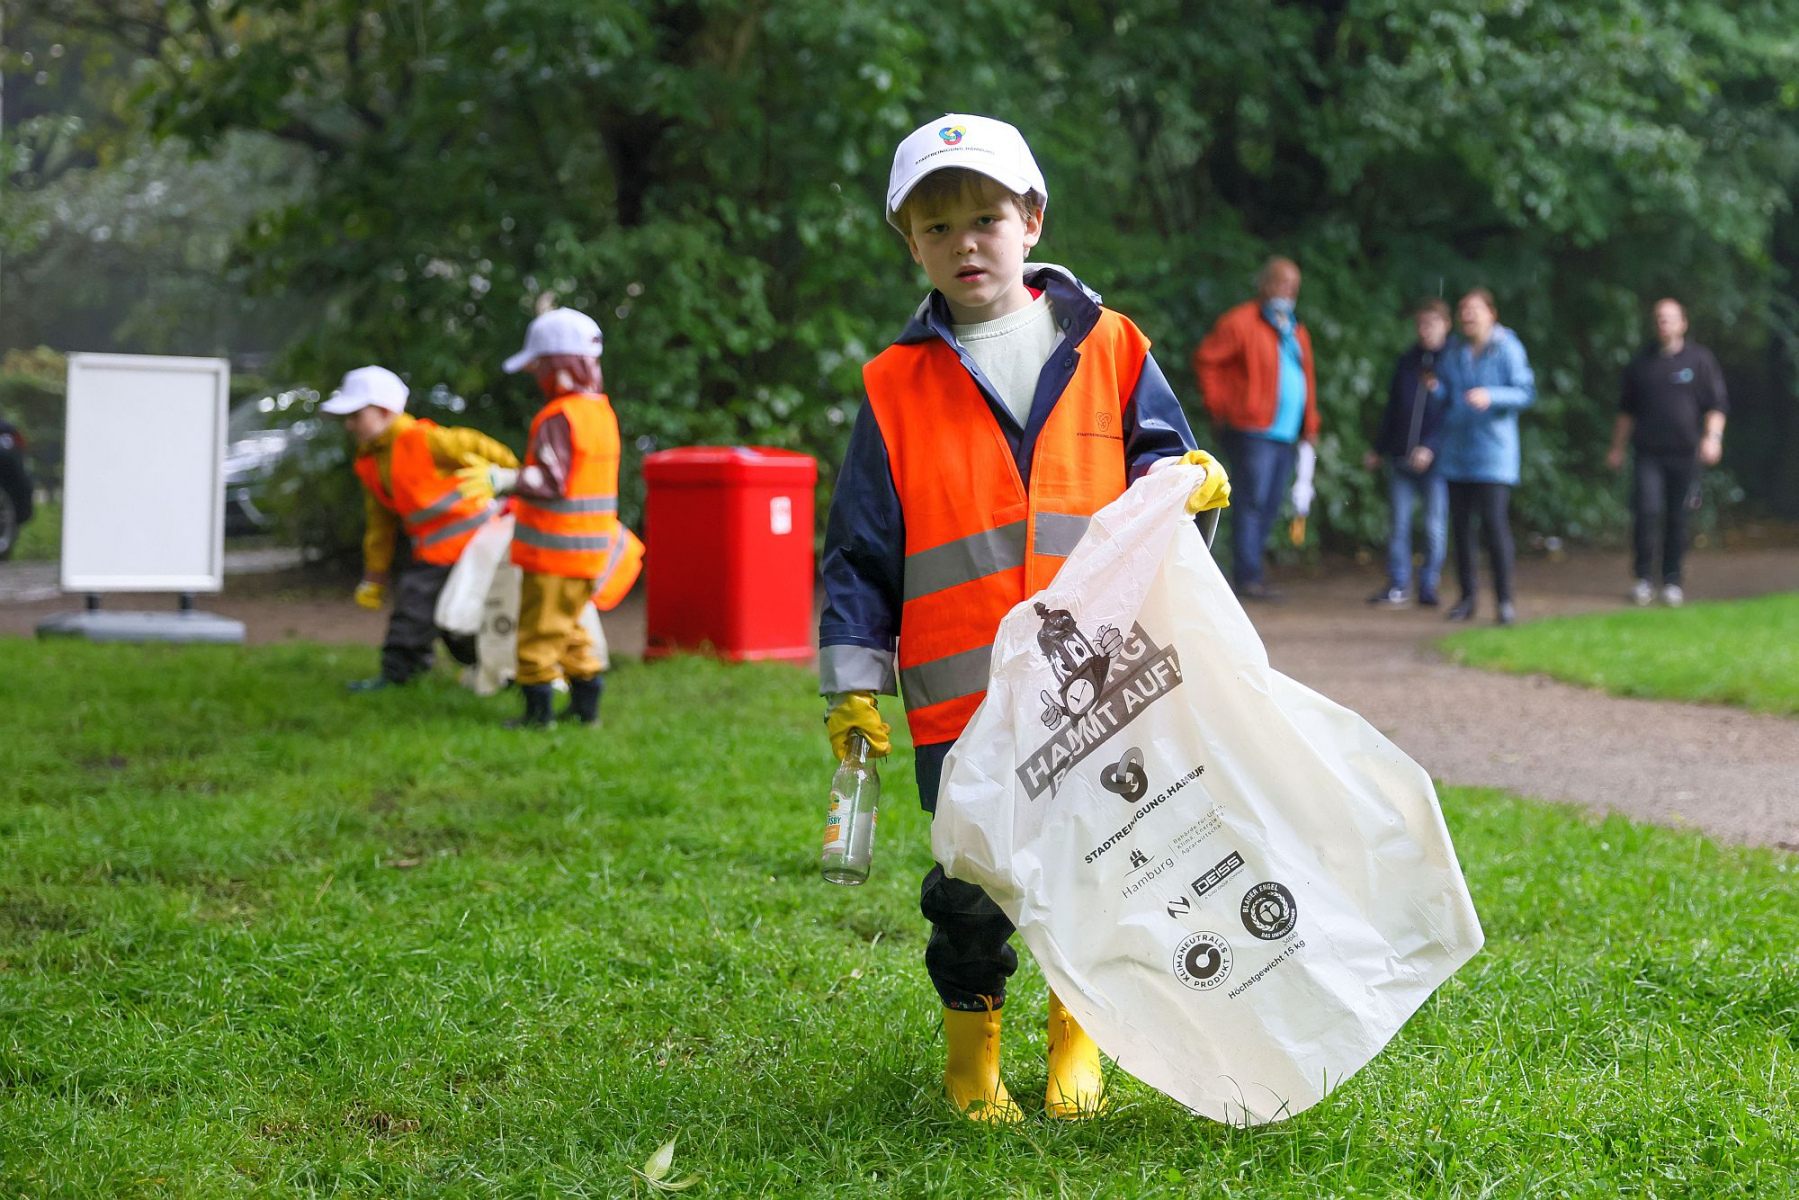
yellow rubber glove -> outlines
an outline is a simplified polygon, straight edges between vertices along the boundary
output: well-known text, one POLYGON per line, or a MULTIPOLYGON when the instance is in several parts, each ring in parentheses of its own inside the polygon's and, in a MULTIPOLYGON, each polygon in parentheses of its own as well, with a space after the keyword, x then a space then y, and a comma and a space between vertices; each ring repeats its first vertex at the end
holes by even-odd
POLYGON ((1212 455, 1202 449, 1185 452, 1181 460, 1183 464, 1203 466, 1206 471, 1205 479, 1190 495, 1186 504, 1186 511, 1191 514, 1228 507, 1231 490, 1231 486, 1225 470, 1212 455))
POLYGON ((494 500, 494 489, 490 469, 486 462, 479 461, 455 471, 457 489, 463 498, 485 503, 494 500))
POLYGON ((881 719, 877 709, 874 694, 867 691, 846 693, 839 703, 826 717, 827 730, 834 755, 841 761, 847 756, 849 735, 853 732, 861 732, 868 743, 868 755, 877 758, 886 756, 891 752, 890 726, 881 719))
POLYGON ((358 584, 353 595, 354 602, 362 608, 369 610, 378 610, 386 603, 387 587, 381 583, 365 580, 358 584))

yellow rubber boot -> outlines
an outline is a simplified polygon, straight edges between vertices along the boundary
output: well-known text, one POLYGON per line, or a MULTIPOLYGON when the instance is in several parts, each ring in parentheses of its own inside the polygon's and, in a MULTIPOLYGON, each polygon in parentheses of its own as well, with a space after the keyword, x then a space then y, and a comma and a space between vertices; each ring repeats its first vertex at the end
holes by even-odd
POLYGON ((976 1121, 1015 1122, 1022 1119, 1022 1114, 999 1078, 1001 1011, 968 1012, 945 1008, 944 1015, 947 1060, 944 1082, 946 1094, 964 1116, 976 1121))
POLYGON ((1048 1045, 1048 1076, 1045 1105, 1046 1116, 1065 1119, 1083 1119, 1103 1113, 1109 1104, 1104 1094, 1104 1080, 1098 1047, 1090 1036, 1081 1028, 1052 990, 1049 997, 1048 1045))

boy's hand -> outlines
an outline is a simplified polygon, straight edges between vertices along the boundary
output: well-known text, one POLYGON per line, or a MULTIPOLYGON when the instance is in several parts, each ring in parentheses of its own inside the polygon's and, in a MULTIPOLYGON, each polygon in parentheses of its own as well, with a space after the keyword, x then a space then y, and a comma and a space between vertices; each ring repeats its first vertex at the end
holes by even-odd
POLYGON ((369 580, 362 580, 353 592, 353 600, 360 607, 371 611, 381 609, 385 603, 387 590, 384 584, 369 580))
POLYGON ((475 458, 465 460, 469 464, 456 472, 458 492, 465 498, 484 502, 493 500, 497 495, 509 493, 516 484, 518 470, 496 466, 475 458))
POLYGON ((1208 452, 1201 450, 1185 452, 1180 461, 1186 465, 1196 465, 1205 468, 1205 478, 1189 496, 1186 505, 1186 511, 1191 514, 1228 507, 1231 490, 1229 479, 1223 467, 1208 452))
POLYGON ((846 693, 826 718, 827 730, 834 755, 840 762, 847 756, 849 735, 853 732, 860 732, 868 743, 868 755, 878 758, 887 756, 891 752, 890 726, 880 718, 873 693, 866 691, 846 693))

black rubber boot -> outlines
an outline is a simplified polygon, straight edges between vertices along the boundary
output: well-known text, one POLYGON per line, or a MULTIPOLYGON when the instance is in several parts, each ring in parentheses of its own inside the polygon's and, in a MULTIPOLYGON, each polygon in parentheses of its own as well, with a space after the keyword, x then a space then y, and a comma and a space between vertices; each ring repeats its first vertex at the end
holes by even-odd
POLYGON ((604 674, 597 674, 587 679, 570 679, 570 704, 560 715, 563 719, 575 720, 586 726, 599 725, 599 704, 604 691, 604 674))
POLYGON ((532 728, 549 728, 554 726, 553 698, 554 694, 552 684, 521 685, 520 691, 524 698, 525 708, 522 716, 505 722, 504 727, 509 729, 532 728))

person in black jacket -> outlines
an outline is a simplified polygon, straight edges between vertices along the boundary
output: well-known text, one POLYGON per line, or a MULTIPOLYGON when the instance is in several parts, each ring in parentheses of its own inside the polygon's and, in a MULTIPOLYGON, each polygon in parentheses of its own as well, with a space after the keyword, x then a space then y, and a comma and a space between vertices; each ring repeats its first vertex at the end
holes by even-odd
POLYGON ((1716 359, 1708 349, 1686 339, 1688 321, 1682 304, 1666 297, 1653 306, 1657 342, 1641 351, 1625 370, 1620 409, 1606 463, 1615 471, 1623 466, 1627 441, 1634 451, 1632 506, 1634 521, 1634 604, 1649 605, 1656 594, 1653 582, 1657 541, 1661 541, 1661 599, 1671 607, 1683 603, 1682 567, 1689 496, 1695 500, 1699 471, 1720 461, 1728 404, 1724 380, 1716 359))
POLYGON ((1369 599, 1372 604, 1396 608, 1407 603, 1413 567, 1412 523, 1413 509, 1422 501, 1425 541, 1424 560, 1417 573, 1417 603, 1434 608, 1438 603, 1438 583, 1447 545, 1447 486, 1435 462, 1448 395, 1436 376, 1436 358, 1444 346, 1450 327, 1449 307, 1441 298, 1421 300, 1414 312, 1418 341, 1398 358, 1381 422, 1364 463, 1370 469, 1387 466, 1391 509, 1387 585, 1369 599))

